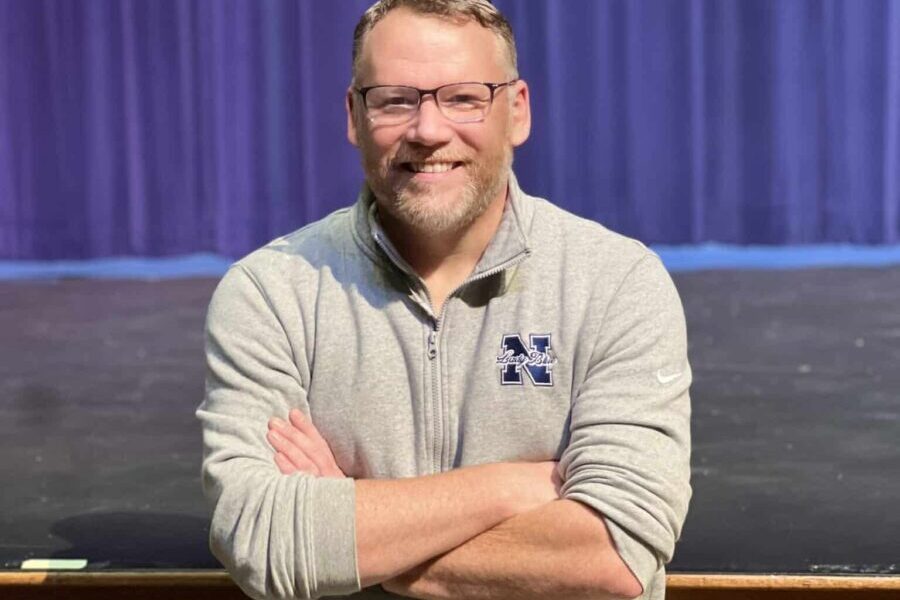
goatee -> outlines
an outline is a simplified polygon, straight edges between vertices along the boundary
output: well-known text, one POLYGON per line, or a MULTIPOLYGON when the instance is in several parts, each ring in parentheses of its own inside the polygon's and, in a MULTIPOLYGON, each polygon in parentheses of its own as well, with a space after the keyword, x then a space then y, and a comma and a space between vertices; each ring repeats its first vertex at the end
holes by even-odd
MULTIPOLYGON (((507 183, 507 175, 512 163, 512 153, 509 149, 497 159, 477 162, 463 161, 463 167, 468 170, 465 182, 457 189, 438 192, 430 185, 417 182, 411 179, 393 179, 393 186, 387 174, 394 166, 365 165, 368 183, 379 202, 379 208, 421 235, 436 235, 461 231, 469 226, 482 215, 505 188, 507 183)), ((412 160, 395 161, 390 163, 397 166, 402 162, 416 162, 412 160)), ((431 155, 428 160, 445 160, 431 155)))

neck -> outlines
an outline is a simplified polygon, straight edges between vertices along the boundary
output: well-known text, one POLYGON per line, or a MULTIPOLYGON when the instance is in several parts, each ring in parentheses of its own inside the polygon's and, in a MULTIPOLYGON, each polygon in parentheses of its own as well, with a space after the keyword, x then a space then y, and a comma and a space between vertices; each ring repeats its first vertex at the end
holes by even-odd
POLYGON ((437 233, 426 233, 410 230, 409 226, 399 221, 384 211, 378 212, 382 226, 398 251, 426 284, 435 312, 439 312, 447 296, 471 274, 500 225, 505 207, 508 190, 504 187, 503 192, 494 199, 485 211, 469 225, 459 230, 437 233))

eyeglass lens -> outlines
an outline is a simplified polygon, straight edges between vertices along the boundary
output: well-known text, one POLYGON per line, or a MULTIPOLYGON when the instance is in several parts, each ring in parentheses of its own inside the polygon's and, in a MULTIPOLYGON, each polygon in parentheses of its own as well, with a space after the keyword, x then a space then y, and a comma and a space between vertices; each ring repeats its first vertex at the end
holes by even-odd
MULTIPOLYGON (((491 105, 491 89, 486 85, 478 83, 464 83, 445 86, 438 89, 436 99, 439 109, 446 118, 459 123, 480 121, 486 117, 491 105)), ((383 86, 370 89, 366 97, 367 115, 375 122, 385 124, 396 124, 412 118, 418 111, 420 100, 418 90, 412 87, 396 86, 383 86)))

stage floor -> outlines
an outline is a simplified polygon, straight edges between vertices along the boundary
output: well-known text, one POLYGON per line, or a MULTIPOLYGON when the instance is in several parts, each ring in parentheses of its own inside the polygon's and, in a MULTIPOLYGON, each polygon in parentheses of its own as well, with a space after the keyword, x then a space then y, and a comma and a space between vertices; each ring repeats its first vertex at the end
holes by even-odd
MULTIPOLYGON (((782 271, 706 271, 674 275, 686 309, 693 370, 694 499, 670 572, 793 573, 900 573, 900 330, 900 267, 858 269, 813 269, 782 271)), ((154 281, 78 279, 0 282, 0 449, 0 569, 18 569, 21 561, 32 557, 87 558, 91 569, 196 569, 220 567, 207 548, 207 510, 200 491, 200 427, 193 414, 203 395, 203 318, 216 278, 154 281)))

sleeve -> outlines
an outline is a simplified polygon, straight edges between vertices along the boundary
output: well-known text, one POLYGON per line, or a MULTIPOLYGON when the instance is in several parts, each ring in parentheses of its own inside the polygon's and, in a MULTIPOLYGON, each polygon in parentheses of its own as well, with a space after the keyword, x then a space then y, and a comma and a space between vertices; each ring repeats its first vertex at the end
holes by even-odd
POLYGON ((204 451, 202 469, 203 492, 211 506, 210 548, 244 592, 254 598, 310 598, 351 593, 360 590, 355 549, 355 485, 352 479, 318 478, 303 474, 282 475, 275 465, 272 449, 265 438, 268 419, 277 415, 285 417, 294 406, 309 414, 306 392, 284 328, 257 282, 239 265, 230 269, 214 292, 208 311, 205 332, 207 368, 205 398, 196 413, 202 424, 204 451))
POLYGON ((618 551, 647 593, 655 576, 671 558, 687 512, 690 495, 690 413, 689 386, 692 379, 687 357, 686 328, 682 306, 674 285, 656 255, 648 255, 638 261, 624 279, 603 313, 596 344, 583 384, 574 394, 569 441, 558 466, 563 479, 562 496, 590 506, 603 516, 618 551))

